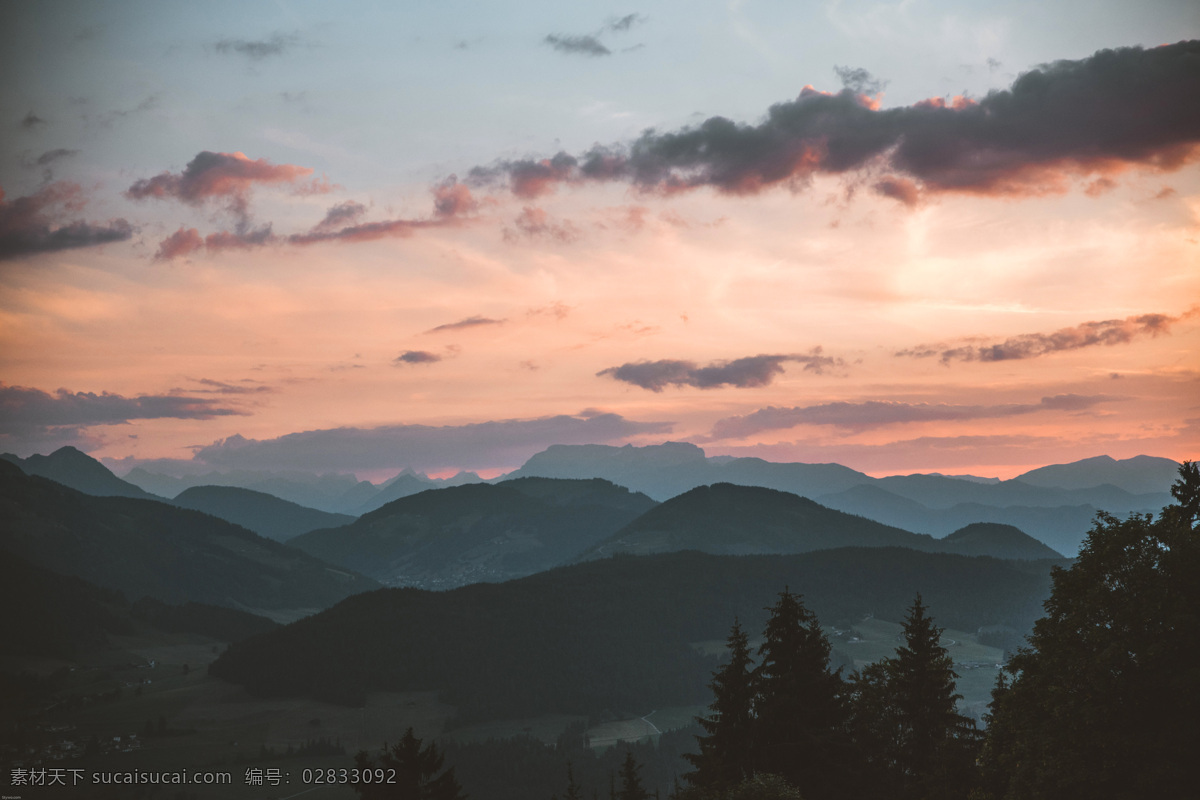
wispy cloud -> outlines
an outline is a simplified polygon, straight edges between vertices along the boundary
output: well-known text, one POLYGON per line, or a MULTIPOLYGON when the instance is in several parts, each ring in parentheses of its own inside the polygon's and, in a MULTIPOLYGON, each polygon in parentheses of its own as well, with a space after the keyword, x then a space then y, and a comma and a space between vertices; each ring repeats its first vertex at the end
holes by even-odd
POLYGON ((478 315, 475 315, 458 321, 437 326, 425 332, 427 334, 439 332, 469 329, 484 326, 505 324, 506 320, 489 318, 478 315))
POLYGON ((606 56, 611 55, 611 50, 603 44, 593 35, 583 35, 575 36, 555 34, 550 34, 545 37, 543 41, 557 51, 564 53, 582 55, 593 57, 606 56))
POLYGON ((1169 334, 1172 325, 1199 312, 1194 310, 1175 317, 1157 313, 1140 315, 1119 319, 1086 322, 1049 333, 1022 334, 991 344, 925 345, 899 351, 894 355, 919 358, 938 357, 943 364, 959 361, 996 362, 1034 358, 1055 353, 1103 345, 1110 346, 1130 343, 1135 339, 1169 334))
POLYGON ((393 363, 397 365, 434 363, 442 360, 442 356, 436 354, 428 351, 418 350, 410 350, 402 353, 394 359, 393 363))
POLYGON ((260 61, 267 58, 283 55, 300 44, 301 40, 297 33, 287 33, 277 32, 264 39, 252 40, 237 38, 230 38, 219 40, 212 46, 218 53, 241 55, 253 61, 260 61))

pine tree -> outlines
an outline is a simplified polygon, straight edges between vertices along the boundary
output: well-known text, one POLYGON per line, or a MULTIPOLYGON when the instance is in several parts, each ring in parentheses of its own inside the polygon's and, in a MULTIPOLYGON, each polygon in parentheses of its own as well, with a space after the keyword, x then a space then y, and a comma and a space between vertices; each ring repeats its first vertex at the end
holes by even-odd
POLYGON ((649 795, 642 785, 639 775, 641 767, 634 757, 632 751, 627 751, 620 771, 621 783, 621 789, 617 796, 618 800, 649 800, 649 795))
POLYGON ((354 785, 355 790, 366 800, 374 800, 378 798, 398 798, 402 800, 466 800, 451 768, 442 771, 444 758, 433 742, 424 747, 410 726, 398 743, 389 748, 385 745, 384 749, 374 761, 364 750, 355 755, 355 765, 359 770, 379 769, 396 771, 396 783, 359 783, 354 785))
POLYGON ((802 599, 785 588, 771 612, 765 632, 765 641, 759 650, 760 662, 754 674, 757 691, 754 731, 755 769, 760 772, 781 775, 797 786, 807 800, 819 800, 839 794, 844 788, 848 771, 847 741, 844 733, 845 715, 840 674, 829 670, 830 646, 813 613, 804 606, 802 599))
POLYGON ((696 736, 700 753, 683 755, 696 769, 686 776, 691 785, 722 787, 735 785, 752 774, 753 708, 755 700, 755 681, 748 638, 736 619, 727 641, 729 661, 715 672, 710 686, 714 694, 710 716, 696 718, 706 734, 696 736))
POLYGON ((988 793, 997 798, 1086 797, 1090 800, 1124 800, 1128 798, 1179 798, 1195 796, 1196 719, 1200 718, 1200 595, 1200 472, 1194 462, 1184 462, 1171 492, 1177 502, 1164 509, 1159 517, 1133 514, 1123 521, 1101 512, 1071 568, 1053 570, 1053 589, 1028 644, 1007 665, 1011 680, 996 688, 982 760, 988 793))
POLYGON ((904 643, 893 657, 873 663, 855 675, 851 685, 851 726, 867 765, 866 780, 871 791, 885 791, 900 800, 946 800, 964 797, 971 787, 978 737, 973 720, 958 713, 953 661, 940 642, 942 630, 934 625, 918 593, 904 625, 904 643))
POLYGON ((568 784, 563 800, 582 800, 583 796, 581 787, 576 783, 572 763, 569 759, 567 765, 567 770, 568 784))

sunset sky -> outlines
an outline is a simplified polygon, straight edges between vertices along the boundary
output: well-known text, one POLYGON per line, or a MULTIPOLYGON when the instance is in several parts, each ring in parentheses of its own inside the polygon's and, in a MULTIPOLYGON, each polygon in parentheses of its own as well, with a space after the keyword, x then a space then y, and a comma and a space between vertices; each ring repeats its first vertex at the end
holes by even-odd
POLYGON ((696 442, 710 455, 752 455, 775 461, 836 462, 876 475, 935 471, 1010 477, 1032 467, 1098 455, 1200 457, 1200 40, 1200 6, 1192 0, 1041 2, 736 2, 558 3, 72 2, 0 3, 0 450, 26 456, 73 444, 121 471, 152 460, 162 469, 301 469, 383 479, 406 467, 443 475, 464 468, 495 476, 551 444, 696 442))

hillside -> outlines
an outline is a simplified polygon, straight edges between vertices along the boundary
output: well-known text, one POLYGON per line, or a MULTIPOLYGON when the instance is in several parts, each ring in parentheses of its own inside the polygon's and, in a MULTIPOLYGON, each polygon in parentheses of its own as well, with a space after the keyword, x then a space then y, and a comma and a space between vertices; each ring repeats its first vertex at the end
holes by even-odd
POLYGON ((238 608, 269 611, 288 616, 324 608, 352 594, 377 587, 375 582, 346 570, 334 568, 310 556, 211 516, 153 501, 117 497, 93 497, 43 478, 27 476, 14 466, 0 462, 0 547, 49 570, 83 578, 101 587, 120 590, 129 598, 148 596, 172 603, 195 601, 238 608))
POLYGON ((113 496, 160 500, 160 496, 152 494, 133 484, 119 478, 100 462, 71 446, 65 446, 48 455, 32 455, 24 459, 11 454, 3 454, 0 458, 17 465, 25 474, 46 478, 84 493, 97 496, 113 496))
POLYGON ((696 550, 717 555, 792 554, 839 547, 858 546, 872 547, 887 546, 932 550, 937 548, 936 540, 927 535, 920 535, 824 507, 809 499, 767 488, 718 483, 693 489, 657 506, 590 550, 585 557, 600 557, 619 552, 641 555, 682 550, 696 550))
POLYGON ((748 630, 760 629, 777 592, 786 587, 799 593, 826 624, 850 624, 867 614, 898 621, 919 591, 940 625, 967 630, 993 624, 1028 630, 1049 591, 1049 563, 1033 569, 995 560, 881 547, 829 550, 790 556, 716 556, 690 552, 591 561, 500 584, 478 584, 444 592, 393 588, 355 596, 329 610, 233 646, 212 665, 211 673, 263 695, 304 695, 355 704, 371 691, 440 690, 443 701, 458 706, 464 718, 519 717, 551 712, 584 714, 705 702, 712 665, 690 643, 723 639, 736 616, 748 630))
POLYGON ((347 524, 355 520, 351 515, 329 513, 290 502, 265 493, 236 487, 214 486, 200 486, 187 489, 170 501, 172 505, 207 513, 246 528, 261 536, 281 542, 313 530, 347 524))
POLYGON ((939 541, 941 551, 973 556, 985 555, 1000 558, 1030 560, 1061 559, 1062 555, 1014 526, 994 523, 973 523, 953 532, 939 541))
POLYGON ((655 505, 649 498, 602 480, 563 480, 528 478, 494 484, 478 483, 431 490, 396 500, 348 525, 338 528, 314 531, 291 540, 289 544, 322 559, 359 571, 388 584, 446 588, 481 581, 501 581, 548 569, 590 547, 655 505))

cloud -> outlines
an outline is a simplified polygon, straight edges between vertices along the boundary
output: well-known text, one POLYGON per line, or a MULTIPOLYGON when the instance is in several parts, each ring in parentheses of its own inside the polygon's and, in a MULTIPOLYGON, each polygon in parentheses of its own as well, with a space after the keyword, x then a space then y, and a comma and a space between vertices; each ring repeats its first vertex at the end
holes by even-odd
POLYGON ((48 124, 46 120, 37 116, 34 112, 30 111, 21 121, 20 126, 26 129, 31 129, 39 125, 43 125, 48 124))
POLYGON ((972 344, 955 347, 922 345, 915 348, 898 351, 895 355, 922 358, 937 356, 944 365, 954 361, 972 361, 993 362, 1034 358, 1053 353, 1101 345, 1111 346, 1128 343, 1143 336, 1155 337, 1168 334, 1172 325, 1199 312, 1194 309, 1174 318, 1164 314, 1146 314, 1120 319, 1087 322, 1050 333, 1021 334, 995 344, 979 345, 972 344))
POLYGON ((425 332, 427 334, 444 331, 468 329, 480 326, 491 325, 498 325, 506 323, 506 319, 493 319, 475 315, 458 321, 437 326, 425 332))
POLYGON ((276 391, 273 387, 248 380, 241 381, 243 385, 233 384, 212 379, 202 378, 194 381, 206 388, 190 390, 196 393, 232 395, 271 393, 276 391))
POLYGON ((874 95, 881 93, 889 82, 877 78, 865 69, 839 66, 834 66, 834 71, 842 84, 843 88, 857 94, 874 95))
POLYGON ((433 188, 435 214, 441 217, 454 217, 476 211, 479 206, 467 185, 459 183, 456 176, 452 175, 433 188))
POLYGON ((637 25, 643 23, 647 20, 646 16, 635 13, 631 13, 619 18, 612 19, 606 24, 605 29, 611 32, 627 32, 637 25))
POLYGON ((155 199, 174 199, 196 207, 210 200, 225 201, 233 213, 244 221, 248 215, 248 199, 251 188, 256 184, 271 184, 292 183, 313 173, 314 169, 288 164, 272 164, 265 159, 252 160, 240 152, 228 153, 202 151, 179 173, 164 172, 151 178, 138 180, 125 191, 125 196, 132 200, 155 199))
POLYGON ((280 242, 279 238, 273 234, 271 224, 255 228, 240 226, 236 231, 219 231, 202 238, 197 229, 182 227, 161 242, 154 256, 155 260, 169 260, 187 256, 202 248, 214 253, 226 250, 248 250, 280 242))
POLYGON ((429 351, 413 350, 403 352, 392 361, 396 365, 434 363, 442 360, 442 357, 429 351))
POLYGON ((242 55, 254 61, 260 61, 266 58, 282 55, 300 43, 300 37, 295 33, 286 34, 277 32, 268 38, 259 40, 231 39, 223 39, 212 45, 217 52, 225 54, 235 54, 242 55))
POLYGON ((566 244, 576 241, 581 235, 579 229, 568 220, 561 223, 553 222, 547 213, 541 208, 526 206, 514 221, 515 228, 504 228, 503 237, 506 241, 514 242, 524 238, 548 238, 566 244))
POLYGON ((742 439, 765 431, 788 429, 801 425, 828 425, 856 431, 909 423, 940 421, 959 421, 1018 416, 1043 411, 1083 411, 1101 403, 1118 401, 1123 398, 1107 395, 1090 395, 1063 394, 1041 398, 1039 403, 986 405, 969 405, 890 402, 890 401, 836 402, 800 407, 783 408, 771 406, 746 415, 724 418, 715 423, 707 440, 742 439))
POLYGON ((360 220, 367 210, 363 204, 353 201, 345 201, 329 208, 324 219, 313 228, 314 231, 323 232, 339 230, 360 220))
POLYGON ((35 164, 39 166, 46 166, 60 159, 76 155, 81 151, 62 148, 59 148, 42 153, 36 160, 35 164))
POLYGON ((920 202, 920 192, 918 186, 910 180, 893 176, 889 176, 877 181, 874 185, 875 190, 882 195, 897 200, 906 206, 913 207, 920 202))
POLYGON ((844 365, 841 359, 825 356, 818 346, 810 354, 760 355, 710 363, 701 367, 694 362, 679 360, 639 361, 599 371, 596 376, 606 376, 659 393, 668 386, 689 386, 702 389, 710 389, 731 386, 742 388, 768 386, 779 375, 783 374, 785 362, 803 363, 805 370, 820 374, 825 368, 844 365))
POLYGON ((544 43, 549 45, 559 52, 570 54, 576 54, 594 57, 611 55, 611 51, 605 46, 593 35, 572 36, 555 34, 551 34, 542 39, 544 43))
POLYGON ((177 395, 145 395, 129 397, 109 393, 73 392, 59 388, 53 395, 38 389, 0 384, 0 435, 26 436, 33 433, 42 433, 58 428, 74 428, 101 425, 123 424, 135 419, 209 419, 220 416, 241 415, 247 412, 219 405, 214 400, 177 395))
POLYGON ((510 419, 453 426, 396 425, 367 428, 341 428, 299 432, 268 440, 251 440, 236 435, 196 450, 195 459, 219 468, 254 469, 292 469, 347 472, 409 468, 423 472, 450 468, 477 469, 515 467, 552 444, 595 444, 619 442, 636 435, 670 433, 672 422, 638 422, 610 413, 582 415, 563 415, 530 419, 510 419))
MULTIPOLYGON (((1054 62, 1021 75, 1008 90, 993 91, 980 100, 936 98, 904 107, 880 110, 876 102, 849 88, 832 95, 806 86, 796 99, 771 106, 762 122, 751 126, 720 117, 674 132, 647 131, 630 145, 597 146, 577 157, 563 152, 544 160, 503 161, 470 171, 469 180, 477 184, 505 182, 518 197, 537 197, 566 182, 625 181, 644 191, 666 193, 709 187, 726 194, 751 194, 775 187, 803 188, 813 175, 864 171, 889 174, 910 181, 922 193, 959 192, 987 195, 1033 195, 1065 191, 1074 177, 1110 176, 1132 166, 1171 171, 1193 161, 1200 152, 1200 105, 1184 99, 1200 95, 1200 40, 1159 47, 1103 50, 1083 60, 1054 62)), ((845 77, 853 83, 862 76, 849 69, 845 77)), ((892 196, 904 197, 892 183, 892 196)))
POLYGON ((66 217, 81 210, 85 202, 79 185, 59 182, 48 185, 31 195, 8 201, 0 188, 0 260, 12 259, 27 255, 87 247, 128 240, 133 236, 133 227, 122 217, 99 224, 66 217))

